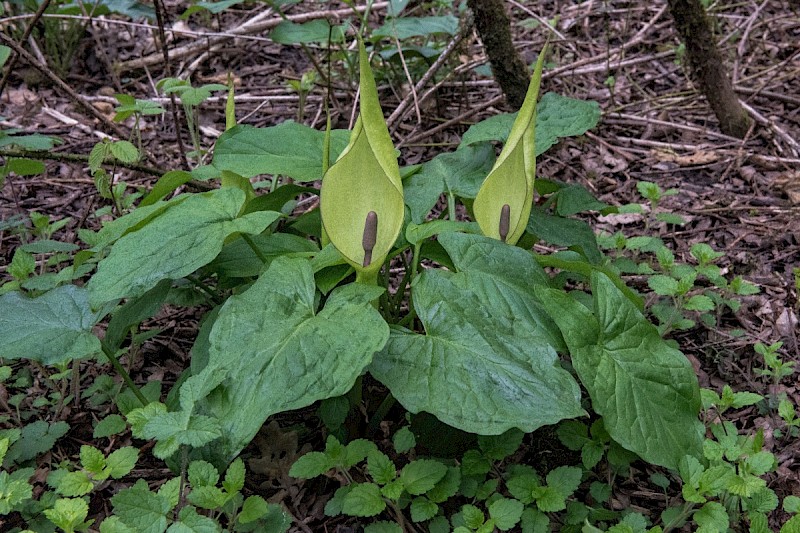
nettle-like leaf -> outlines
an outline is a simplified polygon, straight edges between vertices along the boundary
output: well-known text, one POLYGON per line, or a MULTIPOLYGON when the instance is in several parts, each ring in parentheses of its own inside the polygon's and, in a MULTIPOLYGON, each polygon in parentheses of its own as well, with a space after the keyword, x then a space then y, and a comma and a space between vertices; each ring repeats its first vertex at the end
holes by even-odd
POLYGON ((100 351, 100 342, 92 333, 92 329, 105 313, 92 311, 89 305, 89 294, 85 289, 72 285, 66 285, 52 290, 35 299, 29 298, 17 292, 8 293, 0 297, 0 358, 9 359, 27 358, 48 365, 62 364, 75 359, 85 358, 100 351))
POLYGON ((477 195, 473 206, 475 217, 485 235, 513 244, 519 240, 526 228, 532 204, 535 174, 535 131, 537 103, 546 49, 540 54, 523 104, 512 127, 510 135, 493 168, 487 177, 477 195))
POLYGON ((119 298, 140 296, 163 279, 180 279, 212 261, 221 251, 225 238, 236 232, 254 234, 260 233, 279 217, 280 213, 268 211, 238 216, 245 201, 245 192, 236 188, 224 188, 194 196, 168 208, 141 228, 126 234, 115 243, 108 257, 99 263, 97 272, 89 282, 90 302, 94 307, 119 298))
MULTIPOLYGON (((558 366, 552 331, 548 331, 542 310, 536 308, 531 295, 523 290, 519 278, 535 269, 514 253, 523 254, 533 263, 531 255, 485 237, 453 233, 440 235, 440 240, 463 271, 456 274, 427 269, 414 284, 413 303, 427 334, 422 335, 398 328, 393 330, 385 349, 375 356, 369 371, 390 389, 399 402, 411 412, 427 411, 444 422, 463 430, 480 434, 499 434, 513 427, 528 431, 569 418, 585 415, 581 408, 579 387, 569 373, 558 366)), ((526 282, 535 281, 535 275, 531 275, 526 282)))
POLYGON ((359 271, 376 273, 399 235, 404 219, 403 189, 394 148, 381 110, 376 87, 365 48, 360 41, 360 114, 352 131, 349 144, 340 157, 328 170, 323 179, 320 195, 320 206, 323 227, 331 242, 348 261, 359 271))
POLYGON ((605 275, 596 272, 592 275, 593 309, 588 309, 562 291, 538 288, 537 294, 560 329, 567 344, 573 365, 591 398, 594 410, 603 417, 605 427, 615 441, 652 463, 675 469, 683 455, 701 455, 703 426, 697 418, 700 408, 699 384, 691 365, 683 354, 663 341, 654 327, 605 275))
POLYGON ((231 297, 222 308, 210 334, 209 362, 200 373, 188 379, 181 388, 181 403, 185 411, 193 409, 220 421, 222 438, 211 445, 213 456, 227 461, 247 445, 267 418, 276 413, 307 406, 318 400, 346 393, 377 351, 383 347, 388 337, 388 326, 370 302, 379 296, 383 289, 353 284, 332 291, 322 311, 317 311, 315 303, 315 284, 310 262, 303 259, 277 258, 262 276, 244 293, 231 297))

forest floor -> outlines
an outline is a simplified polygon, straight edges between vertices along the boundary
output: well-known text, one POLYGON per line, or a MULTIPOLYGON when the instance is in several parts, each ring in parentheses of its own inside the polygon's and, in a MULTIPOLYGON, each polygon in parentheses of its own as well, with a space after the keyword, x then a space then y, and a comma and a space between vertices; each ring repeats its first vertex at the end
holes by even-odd
MULTIPOLYGON (((737 91, 755 125, 744 141, 722 135, 704 99, 693 89, 666 2, 509 0, 516 46, 530 65, 549 35, 552 50, 541 90, 598 102, 603 112, 599 126, 583 137, 564 140, 539 159, 538 176, 581 185, 612 206, 643 201, 635 186, 642 179, 679 192, 662 200, 660 209, 684 216, 685 226, 646 225, 641 215, 615 215, 590 219, 597 231, 658 236, 686 263, 693 243, 706 243, 725 254, 717 263, 724 271, 760 285, 761 293, 745 297, 740 311, 722 316, 718 327, 700 326, 672 335, 696 367, 701 386, 720 390, 723 385, 774 397, 783 394, 800 406, 797 372, 777 385, 757 373, 765 366, 752 344, 783 341, 782 358, 800 363, 798 336, 800 235, 800 9, 788 0, 751 0, 713 3, 715 27, 737 91), (559 16, 556 30, 544 23, 559 16)), ((292 119, 323 129, 325 85, 316 85, 303 100, 288 84, 313 68, 306 51, 323 67, 328 59, 325 47, 274 44, 264 31, 281 18, 264 4, 239 4, 214 16, 201 13, 184 20, 178 17, 189 5, 168 3, 171 48, 171 76, 190 77, 194 83, 226 83, 229 71, 236 79, 236 113, 240 122, 264 127, 292 119), (222 36, 239 30, 237 38, 222 36)), ((437 36, 440 45, 453 41, 454 47, 442 69, 416 94, 422 101, 414 103, 401 68, 381 82, 381 102, 387 117, 404 101, 411 104, 389 125, 404 166, 428 160, 438 152, 454 149, 470 124, 508 109, 486 66, 484 52, 473 30, 462 37, 437 36)), ((110 16, 92 21, 79 43, 63 80, 108 120, 114 116, 115 92, 159 100, 169 110, 170 102, 155 90, 155 81, 165 76, 163 56, 155 46, 153 26, 123 24, 130 19, 110 16)), ((321 448, 322 425, 290 412, 268 426, 249 453, 256 465, 260 456, 276 458, 248 488, 285 505, 296 520, 295 531, 354 531, 357 520, 323 517, 322 507, 338 484, 301 483, 288 477, 288 467, 300 449, 321 448)), ((22 60, 0 100, 0 127, 60 137, 55 154, 88 154, 107 126, 22 60)), ((46 174, 27 178, 10 175, 0 191, 0 222, 37 211, 54 219, 72 218, 53 238, 76 243, 78 227, 98 225, 91 214, 107 201, 99 197, 86 163, 48 160, 46 174)), ((133 371, 137 382, 160 379, 167 389, 186 365, 197 325, 194 315, 166 311, 143 327, 160 329, 162 333, 147 341, 133 371)), ((779 467, 767 482, 781 496, 800 495, 800 439, 773 439, 771 431, 782 423, 775 412, 752 407, 736 411, 732 419, 743 432, 765 429, 765 447, 777 456, 779 467)), ((148 166, 165 170, 183 168, 170 112, 144 120, 142 131, 148 166)), ((334 67, 333 126, 349 127, 356 82, 334 67)), ((200 118, 203 146, 210 147, 225 127, 224 98, 213 98, 202 105, 200 118)), ((657 496, 634 475, 615 486, 616 504, 646 509, 657 496)), ((103 415, 80 406, 61 411, 74 429, 68 438, 74 447, 91 438, 91 419, 103 415)), ((332 1, 286 5, 288 16, 317 12, 313 17, 346 17, 346 4, 332 1)), ((0 282, 23 236, 0 226, 0 282)), ((135 188, 151 185, 157 178, 146 173, 122 169, 116 178, 135 188)), ((155 482, 168 472, 153 458, 150 465, 142 461, 134 474, 155 482)), ((379 27, 386 13, 385 3, 376 3, 369 16, 370 26, 379 27)), ((415 82, 425 73, 425 64, 409 62, 415 82)), ((413 1, 405 14, 432 14, 413 1)), ((86 387, 103 368, 85 372, 86 387)), ((648 287, 633 277, 629 282, 644 292, 648 287)), ((92 503, 109 510, 107 501, 92 503)), ((190 144, 185 130, 181 142, 190 144)))

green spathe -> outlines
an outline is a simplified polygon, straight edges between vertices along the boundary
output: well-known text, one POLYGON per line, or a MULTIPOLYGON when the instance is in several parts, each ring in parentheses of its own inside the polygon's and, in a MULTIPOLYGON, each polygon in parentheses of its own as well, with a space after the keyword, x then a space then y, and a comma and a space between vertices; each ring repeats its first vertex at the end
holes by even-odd
POLYGON ((320 208, 324 229, 331 242, 339 251, 358 271, 377 272, 400 233, 404 218, 404 208, 402 184, 394 148, 381 109, 374 79, 363 43, 359 42, 360 58, 360 113, 351 135, 350 142, 338 160, 328 170, 323 179, 320 195, 320 208), (377 227, 371 257, 365 258, 364 242, 365 226, 370 213, 376 214, 377 227))
POLYGON ((533 197, 535 173, 535 130, 537 102, 545 54, 544 49, 539 56, 525 100, 512 127, 508 140, 477 195, 473 207, 476 220, 480 225, 484 235, 512 244, 516 243, 525 231, 530 213, 533 197), (508 213, 503 216, 504 208, 508 213))
POLYGON ((592 274, 593 310, 588 309, 564 292, 550 289, 537 288, 537 294, 560 329, 568 346, 573 366, 590 395, 594 410, 603 417, 604 425, 613 439, 624 447, 636 453, 648 462, 676 469, 681 458, 687 454, 701 456, 703 426, 697 418, 701 406, 698 380, 691 365, 683 354, 665 343, 654 327, 605 275, 596 272, 592 274))

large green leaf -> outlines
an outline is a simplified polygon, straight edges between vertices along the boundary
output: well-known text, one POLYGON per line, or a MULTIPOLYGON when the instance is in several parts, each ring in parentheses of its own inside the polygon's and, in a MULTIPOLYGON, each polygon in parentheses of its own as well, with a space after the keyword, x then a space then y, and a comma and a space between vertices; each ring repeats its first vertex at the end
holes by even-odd
POLYGON ((424 164, 421 170, 411 175, 404 183, 405 204, 410 208, 412 220, 417 224, 421 223, 440 198, 441 193, 448 191, 462 198, 475 198, 481 184, 491 169, 495 159, 493 147, 486 142, 473 146, 463 147, 454 152, 441 154, 424 164))
POLYGON ((514 245, 525 231, 533 200, 536 158, 534 145, 537 116, 537 103, 545 55, 544 49, 540 54, 523 104, 514 122, 506 142, 491 171, 480 188, 473 205, 475 220, 479 223, 484 234, 493 238, 500 239, 514 245))
POLYGON ((400 40, 404 40, 413 37, 428 37, 434 34, 442 33, 450 35, 455 35, 458 30, 458 18, 453 15, 446 15, 444 16, 412 17, 394 18, 387 21, 384 25, 372 32, 373 37, 394 37, 400 40))
POLYGON ((227 244, 213 262, 209 265, 210 269, 222 276, 231 277, 254 277, 263 272, 271 261, 277 257, 287 255, 308 256, 320 250, 311 240, 295 235, 284 233, 277 233, 269 235, 257 235, 252 237, 251 241, 260 252, 262 257, 268 260, 266 264, 256 254, 250 246, 243 238, 239 238, 227 244))
POLYGON ((588 391, 595 411, 603 417, 605 427, 615 441, 652 463, 675 469, 683 455, 700 455, 704 427, 697 418, 700 408, 699 385, 692 366, 683 354, 663 341, 654 327, 605 275, 596 272, 592 274, 593 310, 588 309, 562 291, 538 288, 537 293, 559 327, 568 346, 574 368, 588 391))
POLYGON ((351 134, 350 143, 337 161, 326 172, 320 192, 320 210, 324 229, 331 242, 348 261, 359 271, 377 272, 400 233, 404 220, 403 188, 395 151, 381 109, 375 81, 363 43, 359 42, 360 86, 360 114, 351 134))
POLYGON ((503 244, 495 239, 473 234, 450 232, 439 234, 438 241, 450 256, 459 274, 452 277, 453 282, 470 291, 479 299, 483 308, 495 319, 502 317, 519 329, 526 329, 528 334, 539 336, 546 343, 559 350, 566 347, 557 326, 537 301, 534 290, 535 285, 548 285, 549 278, 530 253, 524 249, 503 244))
POLYGON ((383 289, 359 284, 351 284, 333 291, 321 312, 315 312, 315 284, 309 260, 280 257, 245 293, 231 297, 221 310, 210 334, 209 362, 199 374, 188 379, 181 389, 181 404, 185 407, 194 402, 200 412, 218 419, 222 425, 222 438, 213 444, 215 457, 229 460, 251 440, 267 417, 277 413, 306 406, 318 400, 346 393, 377 351, 383 347, 388 337, 388 326, 370 302, 379 296, 383 289))
MULTIPOLYGON (((600 112, 598 102, 579 100, 563 96, 556 93, 545 93, 538 104, 535 133, 535 155, 539 156, 552 146, 562 137, 581 135, 598 124, 600 112)), ((462 138, 461 146, 469 145, 481 142, 494 141, 505 142, 508 138, 517 113, 497 115, 476 124, 469 128, 462 138)))
MULTIPOLYGON (((235 126, 221 135, 215 146, 213 164, 218 169, 231 171, 247 178, 262 174, 284 175, 300 182, 311 182, 321 179, 323 172, 322 161, 324 133, 298 123, 287 121, 276 126, 261 128, 244 125, 235 126)), ((344 130, 332 130, 331 135, 331 157, 335 157, 344 149, 348 139, 348 132, 344 130)))
POLYGON ((327 43, 329 39, 334 42, 344 42, 344 33, 348 25, 331 26, 327 19, 316 19, 303 23, 295 23, 289 20, 283 21, 272 30, 269 35, 274 42, 282 44, 315 43, 327 43))
POLYGON ((260 233, 281 215, 275 212, 257 212, 237 217, 245 200, 245 192, 235 188, 226 188, 196 195, 168 208, 139 229, 126 234, 115 243, 108 257, 99 263, 97 272, 89 282, 90 302, 94 307, 119 298, 140 296, 163 279, 180 279, 212 261, 222 249, 225 238, 234 233, 260 233))
POLYGON ((17 292, 8 293, 0 297, 0 358, 7 359, 27 358, 48 365, 67 363, 71 360, 87 357, 100 351, 100 342, 92 333, 92 328, 103 316, 103 312, 94 312, 90 309, 88 292, 83 288, 72 285, 65 285, 52 290, 35 299, 29 298, 17 292))
MULTIPOLYGON (((568 372, 558 366, 556 353, 534 326, 521 319, 517 325, 502 316, 496 317, 473 292, 458 285, 456 276, 437 270, 427 270, 417 279, 413 292, 413 304, 427 332, 423 335, 394 328, 385 349, 376 354, 369 371, 390 389, 399 402, 411 412, 429 412, 444 422, 462 430, 480 434, 500 434, 513 427, 528 431, 569 418, 585 414, 581 408, 579 387, 568 372)), ((503 307, 502 297, 498 296, 495 307, 503 307)))

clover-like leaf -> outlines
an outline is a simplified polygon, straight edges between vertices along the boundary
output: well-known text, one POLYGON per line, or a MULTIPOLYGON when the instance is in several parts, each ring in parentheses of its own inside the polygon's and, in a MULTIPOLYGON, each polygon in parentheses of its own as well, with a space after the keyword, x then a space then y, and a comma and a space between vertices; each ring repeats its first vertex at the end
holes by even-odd
POLYGON ((473 206, 475 217, 485 235, 513 244, 517 242, 524 232, 529 218, 532 203, 535 174, 535 130, 537 102, 546 49, 539 56, 525 100, 517 116, 508 139, 492 170, 487 177, 477 195, 473 206))
POLYGON ((404 220, 404 208, 402 184, 394 148, 380 107, 376 86, 363 43, 359 43, 360 57, 360 113, 351 135, 350 142, 338 160, 328 170, 323 179, 320 196, 321 217, 324 229, 333 244, 350 263, 360 272, 376 273, 399 235, 404 220))

